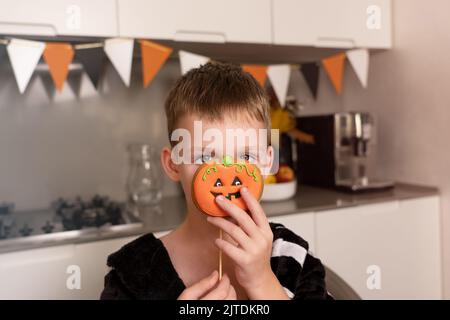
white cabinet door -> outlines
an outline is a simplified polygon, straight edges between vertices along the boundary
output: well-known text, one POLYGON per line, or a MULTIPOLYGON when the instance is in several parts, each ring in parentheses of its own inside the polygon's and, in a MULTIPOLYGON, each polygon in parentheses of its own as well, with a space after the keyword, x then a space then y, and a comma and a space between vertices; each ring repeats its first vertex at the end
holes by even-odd
POLYGON ((207 42, 236 42, 259 43, 271 43, 271 0, 173 0, 118 0, 119 8, 119 32, 122 37, 162 39, 184 41, 207 42))
POLYGON ((75 245, 60 246, 2 254, 0 256, 0 299, 70 299, 70 292, 67 288, 66 283, 68 275, 66 272, 68 267, 74 263, 75 249, 75 245))
POLYGON ((282 224, 294 232, 308 242, 309 246, 309 250, 314 253, 315 251, 314 213, 297 213, 299 214, 294 214, 272 217, 268 221, 282 224))
POLYGON ((333 270, 357 291, 363 299, 438 299, 442 297, 441 289, 439 201, 438 196, 418 199, 370 205, 317 213, 316 219, 317 235, 317 241, 316 246, 317 254, 325 264, 333 270))
POLYGON ((106 264, 108 255, 116 251, 138 236, 72 245, 66 245, 8 253, 0 255, 0 299, 98 299, 104 286, 104 277, 108 271, 106 264), (78 277, 80 286, 79 288, 70 285, 71 279, 74 275, 78 277), (66 284, 69 278, 69 286, 66 284))
POLYGON ((356 47, 379 48, 391 48, 391 0, 273 0, 273 27, 274 43, 284 45, 301 45, 321 47, 348 48, 356 47))
POLYGON ((37 1, 21 0, 0 0, 0 34, 44 35, 53 36, 59 35, 113 37, 118 35, 116 2, 109 0, 41 0, 37 1))

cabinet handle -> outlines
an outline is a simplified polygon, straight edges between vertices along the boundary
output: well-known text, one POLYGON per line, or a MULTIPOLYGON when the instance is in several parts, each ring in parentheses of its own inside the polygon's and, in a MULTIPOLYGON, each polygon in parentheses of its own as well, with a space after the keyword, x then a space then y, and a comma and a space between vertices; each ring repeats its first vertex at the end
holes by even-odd
POLYGON ((225 33, 221 32, 216 32, 194 31, 190 31, 180 30, 175 32, 174 37, 174 41, 197 42, 220 43, 226 43, 226 37, 225 33))
POLYGON ((44 36, 56 36, 57 32, 54 25, 42 23, 43 24, 29 23, 18 23, 0 22, 0 34, 15 34, 28 35, 32 34, 44 36))
POLYGON ((324 37, 318 37, 316 41, 316 46, 319 47, 341 48, 351 48, 355 47, 355 43, 354 39, 348 38, 325 37, 324 37))

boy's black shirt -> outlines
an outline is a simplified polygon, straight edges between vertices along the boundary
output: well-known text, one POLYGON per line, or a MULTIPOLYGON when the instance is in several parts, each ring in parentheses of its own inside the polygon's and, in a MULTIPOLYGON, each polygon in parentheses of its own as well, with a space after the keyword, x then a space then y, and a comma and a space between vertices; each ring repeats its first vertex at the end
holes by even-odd
MULTIPOLYGON (((112 268, 105 277, 105 286, 100 299, 177 299, 186 287, 173 266, 168 253, 162 242, 150 232, 127 244, 119 250, 108 257, 107 265, 112 268)), ((325 270, 320 260, 312 256, 308 251, 308 243, 290 230, 279 224, 270 223, 273 234, 273 244, 271 260, 271 268, 285 290, 292 299, 332 299, 326 290, 325 279, 325 270)))

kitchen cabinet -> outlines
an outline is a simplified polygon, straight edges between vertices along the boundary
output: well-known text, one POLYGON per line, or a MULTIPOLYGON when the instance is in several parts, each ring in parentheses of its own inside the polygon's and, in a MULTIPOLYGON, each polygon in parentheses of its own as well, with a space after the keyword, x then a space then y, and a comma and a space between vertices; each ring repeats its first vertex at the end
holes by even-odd
POLYGON ((113 37, 118 36, 116 2, 109 0, 42 0, 38 1, 20 0, 0 0, 0 34, 22 35, 45 36, 57 36, 61 35, 74 36, 113 37))
POLYGON ((106 263, 107 256, 116 251, 136 237, 126 237, 122 238, 87 243, 58 246, 0 254, 0 300, 5 299, 98 299, 103 288, 104 277, 108 270, 106 263), (67 286, 68 279, 78 271, 80 276, 79 287, 67 286))
MULTIPOLYGON (((322 211, 297 213, 270 217, 269 221, 283 224, 310 243, 310 251, 346 282, 364 299, 442 299, 441 283, 442 279, 441 270, 440 219, 439 196, 432 196, 376 203, 322 211)), ((57 246, 0 254, 0 299, 98 299, 103 287, 104 277, 108 271, 106 260, 108 256, 140 235, 83 243, 57 246), (80 289, 68 289, 66 283, 71 274, 67 273, 69 265, 78 267, 81 275, 80 289)), ((170 231, 154 233, 158 238, 170 231)))
POLYGON ((294 232, 308 242, 309 246, 309 251, 314 253, 315 249, 315 227, 314 222, 315 220, 313 211, 306 213, 301 213, 279 216, 269 218, 270 222, 280 223, 294 232))
POLYGON ((370 48, 392 48, 391 0, 273 0, 273 44, 341 48, 365 47, 370 48))
POLYGON ((193 0, 189 1, 183 0, 118 0, 119 33, 122 37, 145 38, 183 41, 204 42, 220 42, 257 43, 271 44, 271 0, 247 0, 243 1, 237 0, 193 0))
POLYGON ((363 299, 442 299, 441 284, 440 238, 440 222, 439 197, 426 197, 415 199, 398 201, 320 212, 316 216, 316 246, 317 254, 323 262, 353 287, 363 299))

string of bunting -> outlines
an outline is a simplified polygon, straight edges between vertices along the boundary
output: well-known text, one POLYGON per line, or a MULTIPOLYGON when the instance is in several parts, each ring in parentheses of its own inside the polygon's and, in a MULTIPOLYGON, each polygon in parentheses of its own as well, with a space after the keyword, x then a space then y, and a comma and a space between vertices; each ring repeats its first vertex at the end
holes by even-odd
MULTIPOLYGON (((97 87, 104 70, 105 55, 109 60, 125 85, 130 87, 130 81, 133 57, 134 42, 138 41, 141 51, 142 62, 143 88, 148 87, 152 81, 171 54, 173 49, 149 40, 138 40, 126 38, 114 38, 99 42, 71 44, 67 42, 44 42, 11 38, 13 39, 0 39, 0 45, 5 45, 20 93, 24 93, 41 56, 48 66, 50 75, 57 91, 62 91, 69 73, 69 67, 73 60, 79 61, 95 89, 97 87)), ((346 59, 350 62, 362 86, 368 88, 369 53, 367 49, 352 49, 325 58, 318 62, 311 62, 299 64, 275 64, 271 65, 251 64, 242 64, 242 68, 249 73, 263 86, 269 80, 281 105, 285 103, 292 69, 301 73, 313 97, 317 98, 321 66, 323 68, 337 94, 341 94, 343 89, 343 79, 346 59)), ((184 74, 190 70, 208 62, 211 58, 190 52, 179 50, 181 73, 184 74)))

